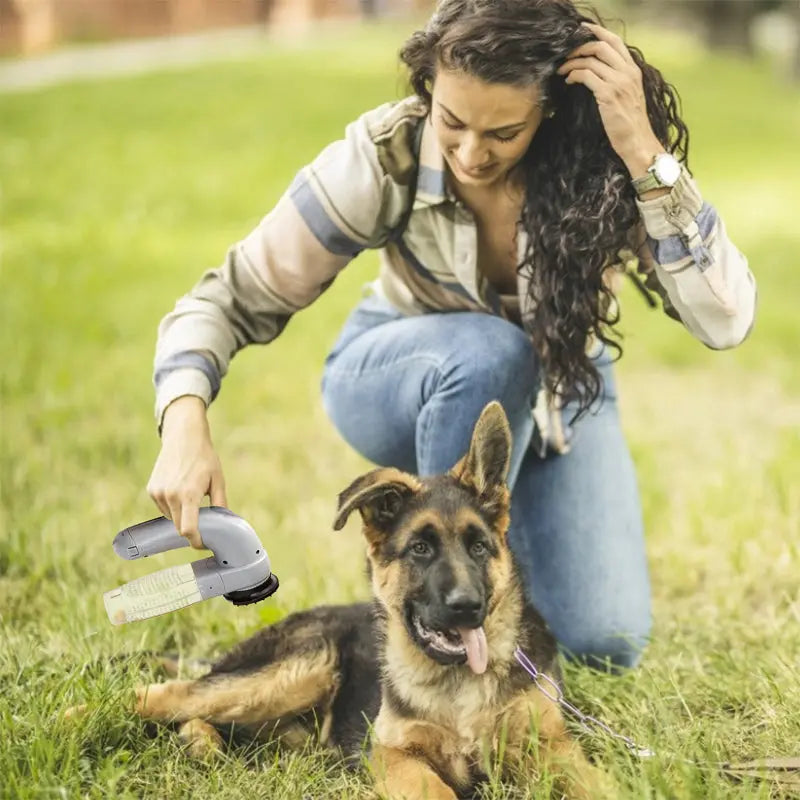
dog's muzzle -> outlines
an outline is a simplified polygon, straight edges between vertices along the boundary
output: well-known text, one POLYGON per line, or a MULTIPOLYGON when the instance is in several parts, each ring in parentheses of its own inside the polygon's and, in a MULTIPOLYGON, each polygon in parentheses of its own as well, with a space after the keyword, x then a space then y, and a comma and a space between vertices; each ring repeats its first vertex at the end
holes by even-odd
POLYGON ((412 639, 430 658, 443 665, 468 664, 473 673, 482 674, 486 670, 488 663, 488 647, 483 625, 456 625, 449 627, 431 625, 424 620, 423 615, 409 607, 406 617, 406 624, 412 639))

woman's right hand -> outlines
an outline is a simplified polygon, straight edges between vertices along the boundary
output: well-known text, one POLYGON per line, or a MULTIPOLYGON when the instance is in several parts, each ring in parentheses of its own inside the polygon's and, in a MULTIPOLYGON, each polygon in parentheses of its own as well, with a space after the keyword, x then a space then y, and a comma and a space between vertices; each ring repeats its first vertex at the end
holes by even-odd
POLYGON ((162 446, 147 486, 147 491, 163 514, 173 521, 180 535, 186 537, 195 549, 205 549, 198 528, 199 510, 202 498, 208 495, 212 505, 227 507, 225 484, 220 461, 213 447, 203 399, 193 396, 184 396, 170 403, 165 413, 162 428, 162 446))

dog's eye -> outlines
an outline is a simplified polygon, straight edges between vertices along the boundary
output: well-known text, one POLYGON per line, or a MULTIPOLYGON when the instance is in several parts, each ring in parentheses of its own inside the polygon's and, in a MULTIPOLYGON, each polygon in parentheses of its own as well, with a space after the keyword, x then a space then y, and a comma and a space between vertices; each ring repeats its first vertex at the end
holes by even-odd
POLYGON ((412 544, 411 548, 412 552, 416 555, 427 555, 431 552, 430 545, 423 541, 417 541, 412 544))
POLYGON ((488 549, 484 543, 479 540, 472 545, 471 550, 472 555, 477 556, 481 556, 485 555, 488 551, 488 549))

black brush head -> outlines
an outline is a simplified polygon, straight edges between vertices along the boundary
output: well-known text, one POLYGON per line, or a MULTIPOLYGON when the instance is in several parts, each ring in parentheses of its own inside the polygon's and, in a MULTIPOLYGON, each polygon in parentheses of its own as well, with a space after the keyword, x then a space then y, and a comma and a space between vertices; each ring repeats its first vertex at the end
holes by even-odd
POLYGON ((256 586, 249 589, 233 591, 222 596, 237 606, 253 604, 262 600, 272 595, 279 587, 279 583, 278 579, 274 574, 270 574, 264 582, 256 586))

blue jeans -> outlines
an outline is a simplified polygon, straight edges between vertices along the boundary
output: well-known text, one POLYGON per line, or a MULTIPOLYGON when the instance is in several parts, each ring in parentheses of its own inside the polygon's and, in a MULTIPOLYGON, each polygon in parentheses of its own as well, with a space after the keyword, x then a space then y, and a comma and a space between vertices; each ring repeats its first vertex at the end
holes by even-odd
POLYGON ((606 383, 603 402, 575 425, 571 452, 542 458, 529 446, 533 428, 531 409, 540 381, 538 362, 528 336, 518 326, 486 313, 460 312, 404 317, 382 299, 369 296, 352 312, 326 361, 322 382, 323 401, 329 417, 347 442, 370 461, 425 476, 446 471, 467 451, 474 424, 486 403, 497 398, 505 409, 514 437, 509 482, 512 493, 510 545, 521 568, 528 596, 544 617, 566 654, 596 665, 635 666, 651 629, 650 592, 639 497, 634 467, 620 427, 610 358, 604 353, 595 361, 606 383))

